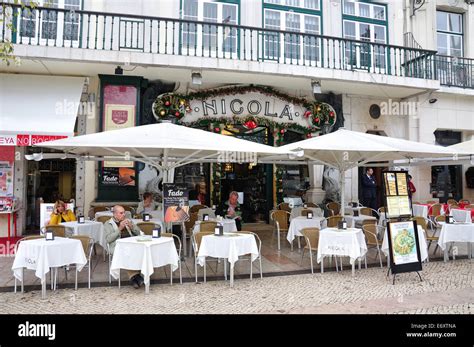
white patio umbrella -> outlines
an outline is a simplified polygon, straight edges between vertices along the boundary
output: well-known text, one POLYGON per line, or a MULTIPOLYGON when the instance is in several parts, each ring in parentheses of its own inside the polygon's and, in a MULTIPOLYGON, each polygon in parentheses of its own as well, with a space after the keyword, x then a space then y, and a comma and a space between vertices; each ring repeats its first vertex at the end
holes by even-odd
POLYGON ((460 154, 465 155, 474 155, 474 139, 472 140, 471 140, 459 143, 454 145, 448 146, 448 148, 456 151, 460 154))
POLYGON ((362 166, 367 163, 373 161, 390 161, 402 159, 406 159, 410 160, 415 158, 448 156, 453 153, 453 150, 438 146, 400 139, 357 132, 344 129, 340 129, 335 132, 290 144, 280 147, 280 149, 286 152, 291 151, 295 152, 303 150, 305 158, 310 161, 327 165, 339 170, 340 174, 341 194, 341 211, 343 211, 345 204, 344 198, 345 180, 345 171, 358 166, 362 166))
POLYGON ((252 162, 264 157, 282 153, 280 149, 248 141, 233 137, 169 123, 158 123, 90 134, 47 142, 42 143, 36 146, 55 149, 77 158, 96 160, 113 160, 140 161, 164 170, 165 183, 171 181, 167 174, 175 168, 195 162, 209 161, 218 162, 252 162))

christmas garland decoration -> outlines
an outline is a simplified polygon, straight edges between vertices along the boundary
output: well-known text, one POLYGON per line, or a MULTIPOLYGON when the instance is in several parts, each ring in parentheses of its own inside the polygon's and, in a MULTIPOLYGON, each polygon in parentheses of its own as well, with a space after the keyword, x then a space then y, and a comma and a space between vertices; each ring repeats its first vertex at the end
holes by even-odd
MULTIPOLYGON (((154 113, 159 120, 168 119, 174 120, 178 124, 182 124, 188 126, 204 126, 217 123, 226 125, 233 124, 240 124, 247 125, 248 128, 254 128, 257 126, 265 126, 270 128, 277 141, 277 145, 283 143, 283 136, 286 131, 290 130, 305 134, 307 138, 312 137, 312 133, 317 132, 324 125, 333 125, 336 120, 336 115, 328 104, 317 102, 311 102, 303 98, 291 97, 271 87, 249 85, 251 86, 238 86, 194 92, 187 95, 168 93, 158 96, 153 106, 154 113), (306 110, 303 115, 304 118, 310 119, 310 125, 307 127, 291 123, 278 123, 264 117, 250 116, 244 118, 235 116, 231 118, 226 117, 216 118, 204 118, 196 122, 181 122, 181 119, 188 113, 192 112, 189 101, 197 99, 203 100, 223 95, 232 95, 249 93, 256 92, 284 100, 289 103, 302 105, 306 110)), ((216 132, 220 131, 221 127, 213 126, 212 129, 216 132)))

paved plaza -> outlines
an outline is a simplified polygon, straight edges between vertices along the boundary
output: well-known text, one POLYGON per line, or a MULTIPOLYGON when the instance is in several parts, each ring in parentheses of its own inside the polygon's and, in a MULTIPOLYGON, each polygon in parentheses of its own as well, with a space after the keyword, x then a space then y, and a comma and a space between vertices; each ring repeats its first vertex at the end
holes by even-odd
POLYGON ((357 270, 353 278, 348 268, 338 273, 334 271, 312 274, 276 276, 266 276, 262 279, 237 279, 234 287, 230 289, 228 281, 219 280, 202 283, 186 282, 182 285, 165 283, 153 284, 149 294, 145 294, 144 289, 136 290, 128 284, 119 289, 116 282, 111 286, 88 289, 80 288, 77 292, 70 288, 48 291, 47 298, 42 301, 40 291, 36 290, 24 293, 0 292, 0 312, 10 314, 24 313, 33 314, 90 314, 264 314, 320 314, 324 313, 355 314, 377 313, 404 314, 424 313, 433 314, 445 313, 460 314, 474 314, 474 290, 473 261, 468 259, 457 259, 449 262, 433 261, 425 265, 421 274, 424 281, 420 282, 416 273, 398 274, 395 286, 386 275, 387 268, 372 267, 367 269, 357 270))

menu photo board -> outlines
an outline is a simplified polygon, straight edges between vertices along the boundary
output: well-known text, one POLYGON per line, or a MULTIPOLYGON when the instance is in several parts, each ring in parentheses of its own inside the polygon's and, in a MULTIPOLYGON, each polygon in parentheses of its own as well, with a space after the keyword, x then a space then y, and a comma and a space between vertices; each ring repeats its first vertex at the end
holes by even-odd
POLYGON ((408 173, 405 171, 389 171, 383 173, 384 190, 386 201, 386 218, 410 217, 412 215, 411 206, 411 202, 408 193, 408 183, 407 179, 408 173))
POLYGON ((387 223, 387 232, 389 249, 390 267, 392 274, 415 271, 421 271, 422 269, 420 250, 417 225, 416 221, 405 221, 403 222, 391 222, 387 223))

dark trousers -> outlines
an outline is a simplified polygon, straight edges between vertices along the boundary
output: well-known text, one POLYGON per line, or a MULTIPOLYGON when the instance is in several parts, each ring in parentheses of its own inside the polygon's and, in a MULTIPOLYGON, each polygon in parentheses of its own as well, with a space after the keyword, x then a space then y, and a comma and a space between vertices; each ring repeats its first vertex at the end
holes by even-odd
POLYGON ((238 231, 241 231, 242 229, 241 221, 240 219, 236 219, 235 221, 236 225, 238 231))
POLYGON ((363 204, 365 207, 369 207, 375 210, 376 210, 376 199, 375 197, 371 198, 370 197, 368 198, 363 198, 363 204))

